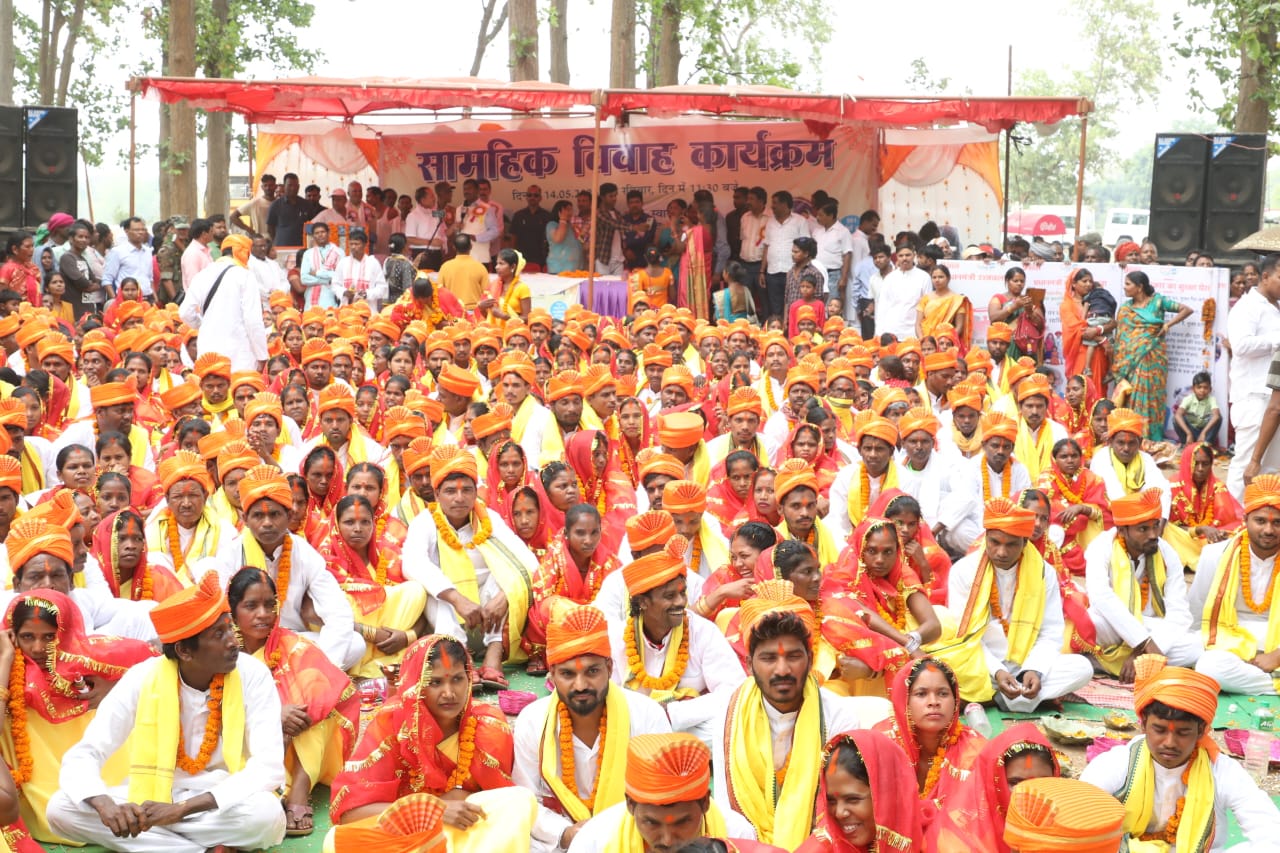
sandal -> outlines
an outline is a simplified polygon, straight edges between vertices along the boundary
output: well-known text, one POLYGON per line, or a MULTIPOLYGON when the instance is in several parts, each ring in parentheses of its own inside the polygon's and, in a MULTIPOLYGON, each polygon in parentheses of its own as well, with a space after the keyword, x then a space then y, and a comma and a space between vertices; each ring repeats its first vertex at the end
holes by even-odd
POLYGON ((481 686, 481 676, 479 671, 472 669, 470 673, 470 681, 473 688, 481 686))
POLYGON ((314 830, 313 808, 308 804, 291 804, 285 803, 284 808, 286 812, 286 837, 298 837, 310 835, 314 830))
POLYGON ((481 667, 478 672, 481 683, 485 688, 495 690, 501 690, 508 689, 510 685, 500 669, 489 667, 481 667))
POLYGON ((548 674, 548 668, 544 652, 535 652, 530 657, 526 669, 527 674, 533 676, 544 676, 548 674))

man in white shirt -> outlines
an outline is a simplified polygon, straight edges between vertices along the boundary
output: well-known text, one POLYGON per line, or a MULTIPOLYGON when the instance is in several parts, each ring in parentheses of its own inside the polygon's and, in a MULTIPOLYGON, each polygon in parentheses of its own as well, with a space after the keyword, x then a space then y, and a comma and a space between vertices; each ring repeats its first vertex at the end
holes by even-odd
POLYGON ((1090 467, 1104 482, 1109 500, 1114 501, 1119 498, 1143 489, 1159 489, 1166 518, 1171 504, 1171 487, 1152 456, 1141 450, 1142 436, 1147 428, 1145 419, 1129 408, 1116 408, 1108 415, 1107 422, 1109 444, 1095 451, 1090 467))
POLYGON ((435 197, 430 187, 422 186, 416 191, 414 208, 404 218, 404 230, 409 246, 415 251, 425 251, 429 253, 431 267, 438 270, 447 252, 450 229, 447 222, 444 207, 437 209, 434 203, 435 197))
POLYGON ((949 553, 963 555, 982 533, 982 508, 986 501, 998 497, 1012 498, 1032 485, 1026 467, 1012 456, 1017 435, 1017 423, 998 412, 990 412, 981 418, 982 453, 962 463, 946 499, 941 504, 938 522, 933 531, 936 539, 949 553))
POLYGON ((344 303, 349 304, 359 301, 366 301, 375 315, 380 309, 383 301, 387 295, 387 285, 382 266, 374 257, 368 254, 368 234, 361 228, 355 227, 348 234, 349 254, 340 259, 334 271, 333 288, 343 294, 344 303))
POLYGON ((365 229, 367 233, 372 229, 375 213, 373 207, 364 201, 364 191, 361 183, 353 180, 347 186, 348 203, 347 208, 347 222, 353 226, 365 229))
POLYGON ((271 205, 275 198, 277 186, 276 176, 269 174, 263 174, 260 179, 260 194, 238 208, 231 210, 228 219, 229 223, 254 238, 268 235, 267 217, 271 205), (243 218, 247 213, 248 221, 243 218))
POLYGON ((481 198, 479 180, 469 179, 463 182, 464 203, 453 231, 471 236, 472 245, 471 254, 481 265, 489 266, 492 259, 491 247, 501 234, 500 208, 486 201, 481 198))
POLYGON ((813 233, 817 246, 817 254, 813 262, 827 273, 827 293, 829 298, 839 298, 848 311, 849 302, 854 301, 849 286, 851 282, 853 265, 852 236, 847 227, 838 220, 838 204, 832 199, 819 206, 815 214, 816 224, 813 233))
POLYGON ((223 845, 247 849, 271 847, 284 840, 285 816, 275 791, 285 783, 280 701, 268 666, 240 651, 227 601, 215 573, 208 573, 198 585, 178 592, 150 613, 165 654, 130 669, 102 701, 79 742, 63 756, 58 791, 49 802, 47 814, 51 827, 63 837, 120 851, 173 851, 195 853, 223 845), (111 787, 103 777, 104 765, 126 742, 130 769, 124 783, 111 787), (222 716, 222 727, 206 759, 200 733, 205 731, 213 710, 222 716))
POLYGON ((198 352, 217 352, 231 359, 233 371, 261 370, 268 357, 266 328, 263 319, 261 289, 247 269, 253 242, 245 235, 229 235, 224 241, 224 256, 187 284, 187 292, 179 313, 183 322, 200 331, 197 340, 198 352))
POLYGON ((900 341, 914 336, 921 298, 932 289, 929 274, 916 267, 914 249, 908 244, 899 248, 896 253, 896 269, 883 277, 875 309, 875 334, 879 336, 887 333, 892 334, 900 341))
POLYGON ((942 504, 949 494, 954 480, 954 460, 945 458, 937 449, 937 435, 941 426, 939 419, 925 409, 917 407, 909 410, 898 422, 903 450, 901 463, 898 469, 899 487, 908 494, 915 498, 921 507, 922 519, 931 530, 938 523, 942 504))
POLYGON ((284 270, 271 255, 272 245, 266 236, 256 236, 253 240, 248 266, 249 273, 257 285, 264 311, 269 308, 271 295, 277 292, 289 292, 289 283, 284 270))
POLYGON ((389 457, 386 449, 372 439, 355 421, 355 399, 349 385, 340 381, 334 381, 319 391, 317 409, 320 422, 320 433, 303 446, 299 454, 303 460, 314 447, 322 445, 328 447, 334 451, 343 470, 349 470, 352 465, 362 462, 368 462, 378 466, 384 465, 389 457))
POLYGON ((793 196, 787 191, 774 192, 771 202, 772 215, 766 219, 761 285, 766 289, 769 316, 786 317, 785 295, 787 274, 794 264, 792 249, 795 240, 801 237, 810 237, 809 222, 794 212, 793 196))
POLYGON ((1257 286, 1243 294, 1228 315, 1228 339, 1230 343, 1229 384, 1229 413, 1235 432, 1235 451, 1228 468, 1227 489, 1239 500, 1244 492, 1243 470, 1251 460, 1270 393, 1267 383, 1268 373, 1273 356, 1280 350, 1280 256, 1272 255, 1262 262, 1261 277, 1257 286))
POLYGON ((343 226, 349 225, 349 210, 347 204, 348 200, 346 191, 341 188, 335 188, 331 193, 331 207, 323 210, 312 219, 313 224, 322 223, 343 226))
POLYGON ((525 353, 510 353, 503 360, 500 376, 502 398, 513 409, 512 439, 524 449, 527 459, 537 461, 542 460, 545 437, 558 427, 550 410, 539 402, 532 392, 537 382, 535 369, 530 358, 525 353))
POLYGON ((747 192, 747 207, 740 218, 740 232, 741 240, 740 259, 745 269, 744 279, 752 289, 754 298, 759 310, 764 310, 767 300, 762 275, 767 222, 771 215, 767 212, 768 198, 767 192, 761 187, 752 187, 747 192))

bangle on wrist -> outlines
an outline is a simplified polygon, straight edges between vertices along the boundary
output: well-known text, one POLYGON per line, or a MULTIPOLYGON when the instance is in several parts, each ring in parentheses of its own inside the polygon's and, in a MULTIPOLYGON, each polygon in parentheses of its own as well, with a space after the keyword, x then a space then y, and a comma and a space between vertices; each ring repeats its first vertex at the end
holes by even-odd
POLYGON ((415 642, 419 637, 413 629, 409 629, 404 632, 406 639, 406 645, 410 645, 415 642))

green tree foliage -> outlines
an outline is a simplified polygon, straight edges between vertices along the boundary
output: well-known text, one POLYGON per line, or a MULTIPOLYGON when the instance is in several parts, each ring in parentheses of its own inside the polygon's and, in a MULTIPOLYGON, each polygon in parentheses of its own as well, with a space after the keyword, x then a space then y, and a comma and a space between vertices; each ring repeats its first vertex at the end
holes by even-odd
POLYGON ((1178 53, 1208 71, 1220 86, 1216 89, 1205 89, 1196 78, 1190 80, 1189 92, 1194 103, 1214 113, 1225 127, 1233 127, 1239 132, 1265 132, 1280 129, 1275 119, 1280 112, 1280 92, 1274 84, 1273 69, 1280 64, 1280 43, 1276 40, 1280 27, 1280 3, 1275 0, 1188 0, 1193 14, 1174 14, 1174 23, 1179 36, 1175 43, 1178 53))

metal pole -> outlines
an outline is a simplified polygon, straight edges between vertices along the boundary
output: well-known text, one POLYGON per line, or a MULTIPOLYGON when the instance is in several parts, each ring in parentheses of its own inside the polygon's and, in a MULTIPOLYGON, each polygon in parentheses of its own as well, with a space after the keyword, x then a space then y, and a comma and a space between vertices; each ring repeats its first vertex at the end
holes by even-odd
MULTIPOLYGON (((1003 197, 1002 242, 1002 250, 1007 249, 1008 243, 1008 226, 1010 199, 1011 134, 1012 127, 1005 129, 1005 153, 1003 197)), ((1011 43, 1008 48, 1007 95, 1012 96, 1013 48, 1011 43)))
POLYGON ((256 188, 255 181, 257 177, 255 172, 256 166, 255 141, 254 127, 251 119, 246 119, 247 133, 248 166, 249 172, 249 194, 251 199, 256 197, 256 188))
POLYGON ((1081 222, 1086 154, 1087 132, 1087 113, 1081 116, 1080 142, 1076 198, 1075 239, 1078 242, 1081 232, 1081 222))
POLYGON ((600 129, 602 116, 599 104, 595 108, 595 116, 593 136, 593 159, 591 196, 592 200, 590 228, 589 233, 589 252, 586 265, 589 272, 588 283, 588 297, 587 304, 594 311, 595 277, 594 271, 597 235, 596 225, 598 212, 598 200, 600 164, 600 129))
POLYGON ((81 151, 81 158, 85 173, 85 178, 84 182, 90 222, 95 222, 96 218, 94 214, 93 203, 87 163, 81 151))
POLYGON ((130 101, 130 151, 129 174, 129 212, 131 217, 136 215, 136 102, 137 94, 136 89, 132 89, 130 101))

